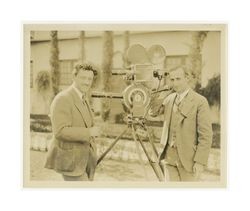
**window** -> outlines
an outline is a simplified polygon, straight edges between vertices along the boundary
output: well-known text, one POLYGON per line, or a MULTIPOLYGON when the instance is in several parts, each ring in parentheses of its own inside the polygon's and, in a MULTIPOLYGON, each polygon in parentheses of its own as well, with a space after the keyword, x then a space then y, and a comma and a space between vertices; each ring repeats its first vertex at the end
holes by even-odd
POLYGON ((60 67, 59 65, 61 75, 60 78, 60 85, 70 85, 72 82, 72 72, 75 64, 77 60, 60 60, 60 65, 59 63, 60 67))

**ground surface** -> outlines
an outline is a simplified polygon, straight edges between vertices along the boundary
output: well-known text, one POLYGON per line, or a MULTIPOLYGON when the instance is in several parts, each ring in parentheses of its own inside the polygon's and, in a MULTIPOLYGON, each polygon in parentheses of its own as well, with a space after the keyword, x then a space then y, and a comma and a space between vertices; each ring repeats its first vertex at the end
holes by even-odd
MULTIPOLYGON (((103 161, 97 166, 95 177, 95 181, 158 181, 154 173, 149 164, 145 164, 146 174, 142 166, 139 162, 121 161, 108 159, 103 161)), ((30 156, 31 174, 31 180, 44 181, 61 181, 62 179, 60 174, 58 174, 52 170, 47 169, 43 168, 46 157, 46 152, 36 151, 31 150, 30 156)), ((219 181, 219 174, 214 172, 205 171, 201 179, 204 181, 219 181)))

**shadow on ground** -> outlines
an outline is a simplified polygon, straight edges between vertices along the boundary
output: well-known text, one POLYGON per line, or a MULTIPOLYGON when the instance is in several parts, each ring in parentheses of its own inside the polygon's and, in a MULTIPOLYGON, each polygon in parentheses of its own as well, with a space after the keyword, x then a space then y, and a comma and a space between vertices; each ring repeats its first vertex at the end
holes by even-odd
MULTIPOLYGON (((103 161, 97 166, 95 177, 95 181, 143 181, 141 182, 150 181, 158 181, 154 173, 149 164, 145 164, 143 168, 138 162, 122 161, 108 159, 103 161)), ((31 150, 30 153, 31 180, 42 181, 62 181, 61 175, 52 170, 46 169, 43 167, 45 162, 46 156, 46 152, 36 151, 31 150)), ((220 177, 218 172, 218 175, 213 172, 206 171, 202 176, 201 181, 219 181, 220 177)))

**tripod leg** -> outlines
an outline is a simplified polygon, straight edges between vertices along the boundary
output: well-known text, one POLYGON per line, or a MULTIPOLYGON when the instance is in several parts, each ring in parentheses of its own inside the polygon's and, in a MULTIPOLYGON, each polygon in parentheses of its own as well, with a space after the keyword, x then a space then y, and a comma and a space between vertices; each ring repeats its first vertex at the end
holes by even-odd
POLYGON ((144 174, 146 179, 148 180, 148 175, 144 164, 142 159, 141 154, 139 150, 139 147, 138 142, 136 138, 134 126, 132 124, 132 134, 136 147, 137 152, 139 159, 140 162, 142 167, 143 167, 144 174))
POLYGON ((113 142, 108 148, 99 158, 97 161, 97 166, 109 152, 115 145, 123 135, 127 132, 128 128, 126 128, 120 135, 116 137, 116 138, 113 142))
MULTIPOLYGON (((147 130, 148 138, 149 142, 153 150, 154 154, 154 158, 157 163, 159 159, 159 155, 155 145, 152 139, 151 138, 150 134, 147 127, 145 125, 146 132, 147 130)), ((165 174, 166 170, 163 165, 162 166, 160 162, 159 165, 161 169, 165 176, 165 174)))
POLYGON ((148 135, 148 139, 151 146, 153 150, 156 160, 158 160, 158 152, 156 148, 154 142, 153 144, 153 140, 152 140, 149 132, 147 127, 145 127, 146 131, 148 135))
POLYGON ((164 174, 164 180, 166 181, 170 181, 170 177, 169 172, 166 165, 167 165, 167 164, 165 160, 163 160, 160 162, 160 166, 162 167, 164 174))
POLYGON ((146 149, 146 148, 139 137, 138 136, 139 143, 140 143, 147 158, 150 164, 156 175, 159 180, 160 181, 164 181, 164 176, 161 168, 158 162, 153 162, 150 157, 146 149))

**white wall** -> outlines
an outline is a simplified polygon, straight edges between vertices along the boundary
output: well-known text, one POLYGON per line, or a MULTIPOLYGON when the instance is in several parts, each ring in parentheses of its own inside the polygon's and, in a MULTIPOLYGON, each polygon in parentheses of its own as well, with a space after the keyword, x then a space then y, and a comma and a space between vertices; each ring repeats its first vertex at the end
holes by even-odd
MULTIPOLYGON (((166 55, 187 55, 189 52, 189 45, 191 42, 191 32, 186 31, 180 32, 170 31, 172 32, 153 32, 141 34, 130 34, 130 46, 134 44, 141 44, 147 49, 156 44, 162 45, 166 51, 166 55)), ((206 85, 209 78, 211 78, 214 74, 218 74, 220 71, 220 36, 219 32, 209 32, 204 44, 202 53, 203 59, 202 82, 202 86, 206 85)), ((37 73, 42 70, 49 70, 50 68, 49 62, 50 54, 50 44, 49 40, 44 42, 31 43, 31 60, 33 60, 34 80, 35 80, 37 73)), ((99 67, 101 67, 103 51, 102 37, 98 36, 93 37, 86 37, 85 44, 86 59, 99 67)), ((59 59, 78 59, 80 50, 79 46, 79 42, 77 38, 69 40, 63 40, 59 41, 59 59)), ((123 52, 124 48, 123 35, 115 35, 114 42, 114 52, 120 51, 123 52)), ((122 67, 122 61, 121 56, 117 55, 114 62, 116 67, 122 67)), ((35 110, 41 104, 33 97, 31 97, 31 103, 35 110)), ((114 91, 121 91, 125 87, 125 83, 121 82, 123 85, 114 91)), ((119 110, 121 109, 120 103, 116 101, 114 103, 119 110)), ((59 32, 62 37, 64 32, 59 32)), ((39 35, 39 32, 35 33, 39 35)), ((67 37, 69 33, 65 35, 67 37)))
MULTIPOLYGON (((188 54, 189 50, 188 44, 192 43, 191 42, 191 32, 151 32, 153 33, 137 34, 130 34, 130 45, 137 44, 141 44, 147 49, 154 44, 158 44, 162 45, 165 49, 167 55, 184 55, 188 54)), ((220 72, 220 36, 219 32, 209 32, 207 37, 205 41, 202 53, 204 66, 202 74, 202 84, 206 84, 207 79, 215 74, 220 72)), ((32 43, 31 48, 31 58, 34 62, 34 74, 41 70, 49 70, 50 45, 49 41, 45 42, 32 43)), ((100 66, 102 62, 102 54, 103 56, 102 47, 102 37, 87 37, 85 42, 86 58, 87 60, 92 62, 98 66, 100 66)), ((59 47, 60 51, 59 58, 62 59, 78 59, 79 55, 79 48, 78 39, 72 40, 64 40, 59 42, 59 47)), ((122 35, 116 35, 114 41, 114 52, 119 51, 123 51, 124 46, 123 39, 122 35)))

